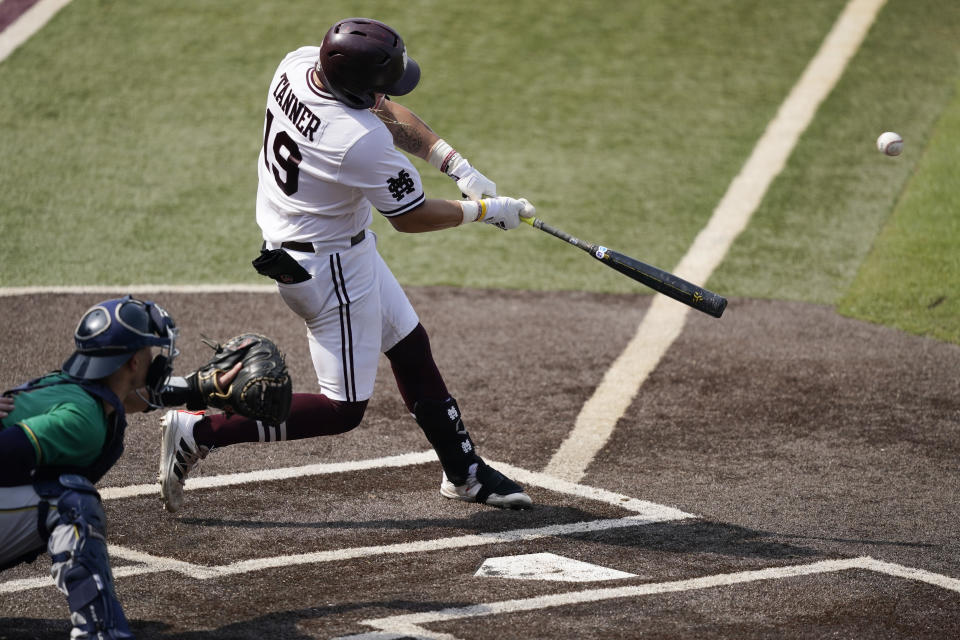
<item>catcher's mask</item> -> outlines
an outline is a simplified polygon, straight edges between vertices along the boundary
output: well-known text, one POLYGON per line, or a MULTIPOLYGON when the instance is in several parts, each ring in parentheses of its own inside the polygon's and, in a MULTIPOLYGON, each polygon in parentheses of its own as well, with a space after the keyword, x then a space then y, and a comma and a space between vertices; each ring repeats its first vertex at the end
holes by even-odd
POLYGON ((322 42, 316 69, 323 85, 341 102, 354 109, 367 109, 375 105, 377 93, 398 96, 407 94, 415 88, 420 78, 420 68, 417 62, 407 56, 404 42, 397 32, 384 23, 366 18, 349 18, 338 22, 329 29, 322 42))
POLYGON ((122 298, 107 300, 92 307, 85 312, 75 331, 76 351, 63 363, 62 370, 72 377, 85 380, 96 380, 106 377, 118 369, 132 357, 134 353, 145 347, 157 347, 162 350, 151 362, 147 375, 147 385, 150 397, 155 396, 167 381, 172 372, 174 360, 179 353, 175 345, 178 331, 173 320, 165 310, 154 302, 140 300, 128 295, 122 298))

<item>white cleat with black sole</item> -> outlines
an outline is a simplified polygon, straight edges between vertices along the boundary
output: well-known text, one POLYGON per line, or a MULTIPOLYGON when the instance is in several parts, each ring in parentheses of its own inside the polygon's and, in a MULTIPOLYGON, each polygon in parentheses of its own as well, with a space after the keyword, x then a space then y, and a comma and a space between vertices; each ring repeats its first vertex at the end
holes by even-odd
POLYGON ((453 485, 444 472, 439 493, 445 498, 478 503, 505 509, 527 509, 532 507, 532 501, 520 486, 482 461, 471 465, 466 483, 461 485, 453 485))
POLYGON ((209 452, 210 448, 196 443, 193 434, 194 425, 204 417, 204 413, 179 410, 172 410, 167 412, 161 421, 161 450, 159 474, 160 494, 165 509, 172 513, 178 511, 182 506, 184 498, 183 491, 186 478, 190 472, 209 452))

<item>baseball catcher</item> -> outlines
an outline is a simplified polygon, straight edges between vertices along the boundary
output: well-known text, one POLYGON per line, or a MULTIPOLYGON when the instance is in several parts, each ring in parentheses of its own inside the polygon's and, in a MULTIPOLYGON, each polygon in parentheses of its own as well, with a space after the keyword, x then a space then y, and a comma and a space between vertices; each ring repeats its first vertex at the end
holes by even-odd
POLYGON ((236 414, 255 419, 270 425, 278 425, 288 417, 292 396, 292 385, 283 354, 269 337, 253 333, 245 333, 234 337, 222 344, 204 340, 214 351, 212 358, 202 367, 185 377, 172 377, 160 393, 159 404, 163 406, 186 405, 187 409, 196 411, 208 408, 217 408, 229 414, 236 414), (224 389, 218 382, 218 375, 232 370, 238 363, 242 365, 232 382, 224 389))
POLYGON ((66 596, 72 627, 69 637, 118 640, 133 638, 113 581, 107 541, 107 517, 96 484, 122 456, 128 414, 142 411, 148 404, 140 389, 155 399, 173 368, 179 331, 172 317, 159 304, 126 296, 97 303, 85 312, 73 333, 75 350, 64 362, 62 368, 4 391, 0 409, 0 570, 34 560, 46 550, 51 558, 50 573, 60 591, 66 596))

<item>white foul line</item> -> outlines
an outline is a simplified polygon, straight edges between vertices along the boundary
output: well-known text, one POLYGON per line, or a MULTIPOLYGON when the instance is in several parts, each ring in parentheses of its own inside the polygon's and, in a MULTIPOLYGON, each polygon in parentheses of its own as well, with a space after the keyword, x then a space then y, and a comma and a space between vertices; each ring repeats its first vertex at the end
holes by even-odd
MULTIPOLYGON (((674 271, 679 276, 694 282, 706 282, 725 256, 736 237, 743 231, 773 180, 783 169, 800 136, 812 120, 821 102, 827 97, 868 32, 885 0, 850 0, 821 46, 767 128, 710 218, 674 271)), ((573 481, 582 480, 588 466, 609 439, 618 421, 626 412, 643 383, 681 332, 690 308, 661 296, 655 296, 634 337, 607 372, 593 395, 585 404, 577 418, 573 429, 544 470, 549 474, 573 481)))
POLYGON ((365 620, 360 623, 382 631, 341 637, 341 640, 383 639, 396 637, 442 640, 455 640, 454 635, 432 632, 423 628, 424 624, 500 614, 505 614, 607 600, 729 586, 765 580, 781 579, 854 569, 867 570, 902 578, 919 581, 960 593, 960 580, 921 570, 876 560, 868 556, 850 559, 828 560, 807 564, 777 567, 700 577, 691 579, 617 587, 593 589, 494 602, 365 620))
MULTIPOLYGON (((189 491, 251 483, 282 480, 301 477, 421 464, 438 460, 434 451, 430 450, 423 452, 417 452, 372 459, 334 463, 319 463, 295 467, 288 467, 210 476, 201 476, 188 479, 183 488, 189 491)), ((103 500, 108 500, 150 495, 159 496, 159 483, 102 488, 99 492, 103 500)))
POLYGON ((60 9, 69 4, 70 0, 40 0, 26 11, 15 21, 0 33, 0 62, 7 58, 13 51, 27 40, 37 31, 45 25, 60 9))

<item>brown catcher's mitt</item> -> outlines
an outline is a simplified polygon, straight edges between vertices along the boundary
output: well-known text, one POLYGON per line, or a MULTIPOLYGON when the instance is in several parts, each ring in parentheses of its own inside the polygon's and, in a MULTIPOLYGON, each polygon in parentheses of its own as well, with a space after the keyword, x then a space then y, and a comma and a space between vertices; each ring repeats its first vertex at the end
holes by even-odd
POLYGON ((192 383, 198 389, 206 406, 256 419, 271 425, 277 425, 288 417, 292 396, 292 383, 285 362, 285 357, 270 339, 259 334, 247 333, 232 338, 223 344, 206 343, 215 349, 215 354, 207 364, 198 370, 192 383), (217 375, 228 371, 241 360, 243 364, 236 377, 227 389, 221 389, 217 383, 217 375))

